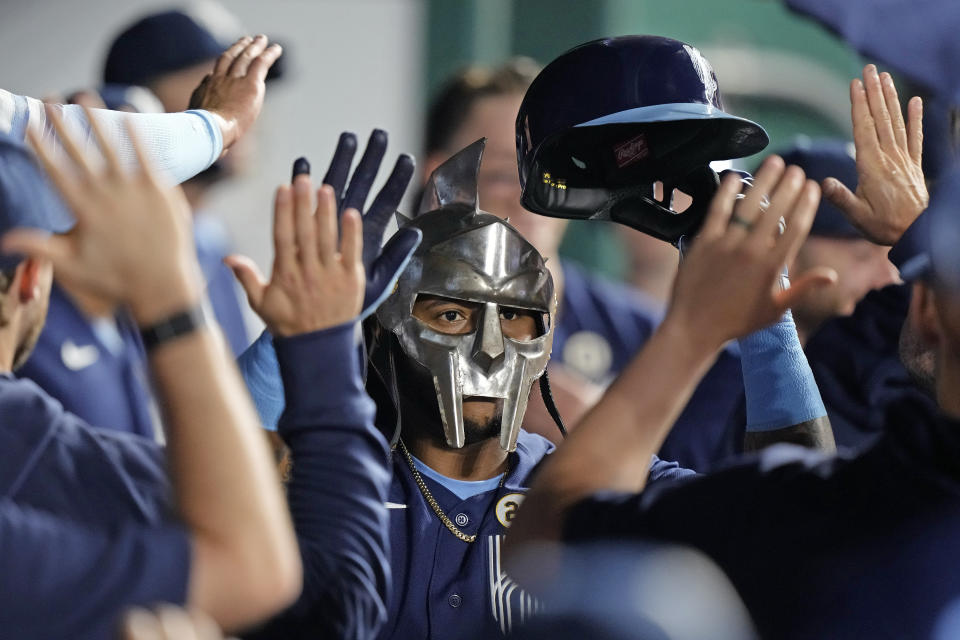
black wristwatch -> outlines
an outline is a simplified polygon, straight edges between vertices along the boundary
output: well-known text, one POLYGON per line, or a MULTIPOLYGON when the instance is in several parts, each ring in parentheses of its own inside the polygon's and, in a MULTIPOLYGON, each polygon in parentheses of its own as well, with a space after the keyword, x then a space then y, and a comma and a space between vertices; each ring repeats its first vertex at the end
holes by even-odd
POLYGON ((149 351, 162 344, 191 333, 207 325, 208 321, 208 314, 205 304, 199 303, 190 308, 173 314, 164 318, 150 326, 139 329, 145 349, 149 351))

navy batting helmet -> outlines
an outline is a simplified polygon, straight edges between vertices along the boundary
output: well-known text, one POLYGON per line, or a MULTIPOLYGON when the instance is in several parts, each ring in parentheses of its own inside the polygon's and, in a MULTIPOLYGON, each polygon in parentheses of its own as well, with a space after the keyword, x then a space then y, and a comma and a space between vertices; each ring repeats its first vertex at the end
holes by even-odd
POLYGON ((717 81, 711 66, 696 48, 676 40, 654 36, 628 36, 591 41, 565 53, 545 67, 526 92, 516 123, 517 148, 523 204, 529 211, 554 217, 610 219, 673 243, 697 230, 719 180, 708 162, 747 156, 762 150, 768 143, 768 135, 758 124, 723 112, 717 81), (670 206, 674 188, 693 196, 693 204, 681 216, 670 206), (654 183, 663 182, 664 196, 660 201, 654 197, 654 183))

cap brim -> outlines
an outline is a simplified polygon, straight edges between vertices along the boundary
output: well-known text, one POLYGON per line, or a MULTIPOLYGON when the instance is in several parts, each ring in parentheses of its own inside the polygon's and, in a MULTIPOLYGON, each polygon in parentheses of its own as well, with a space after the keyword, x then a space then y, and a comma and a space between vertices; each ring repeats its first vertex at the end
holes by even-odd
POLYGON ((669 103, 624 110, 574 125, 578 128, 617 124, 635 124, 673 122, 696 120, 710 120, 721 121, 727 124, 727 137, 729 142, 724 148, 723 156, 714 159, 730 159, 748 156, 761 151, 769 144, 769 137, 763 127, 752 121, 729 114, 708 104, 696 103, 669 103))

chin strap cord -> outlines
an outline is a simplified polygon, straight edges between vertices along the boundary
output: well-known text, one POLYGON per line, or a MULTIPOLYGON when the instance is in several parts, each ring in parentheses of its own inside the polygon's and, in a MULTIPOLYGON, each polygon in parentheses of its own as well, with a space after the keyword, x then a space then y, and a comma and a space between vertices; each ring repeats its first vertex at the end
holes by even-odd
POLYGON ((543 374, 539 379, 539 386, 544 403, 550 415, 556 424, 560 432, 565 439, 567 435, 567 431, 554 400, 547 372, 545 369, 543 374))

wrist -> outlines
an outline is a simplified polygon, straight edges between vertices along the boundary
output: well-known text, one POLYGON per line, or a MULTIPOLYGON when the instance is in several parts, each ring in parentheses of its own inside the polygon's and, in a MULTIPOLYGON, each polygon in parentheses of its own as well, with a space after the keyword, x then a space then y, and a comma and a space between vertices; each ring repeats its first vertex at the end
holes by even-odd
POLYGON ((142 342, 147 353, 153 352, 157 347, 171 342, 177 339, 191 334, 208 325, 211 313, 204 304, 199 303, 164 318, 153 325, 140 327, 140 331, 142 342))
POLYGON ((664 334, 664 337, 681 350, 692 355, 715 355, 729 339, 715 334, 707 327, 703 326, 679 313, 668 312, 660 326, 658 331, 664 334))
POLYGON ((138 326, 143 327, 151 326, 162 320, 182 311, 198 305, 202 299, 202 293, 201 288, 194 278, 184 275, 170 274, 172 275, 159 286, 149 287, 137 287, 137 296, 129 301, 129 307, 133 317, 138 326))
POLYGON ((226 154, 228 150, 236 141, 238 137, 238 126, 235 119, 226 117, 216 110, 207 109, 220 129, 222 141, 222 149, 221 157, 226 154))

